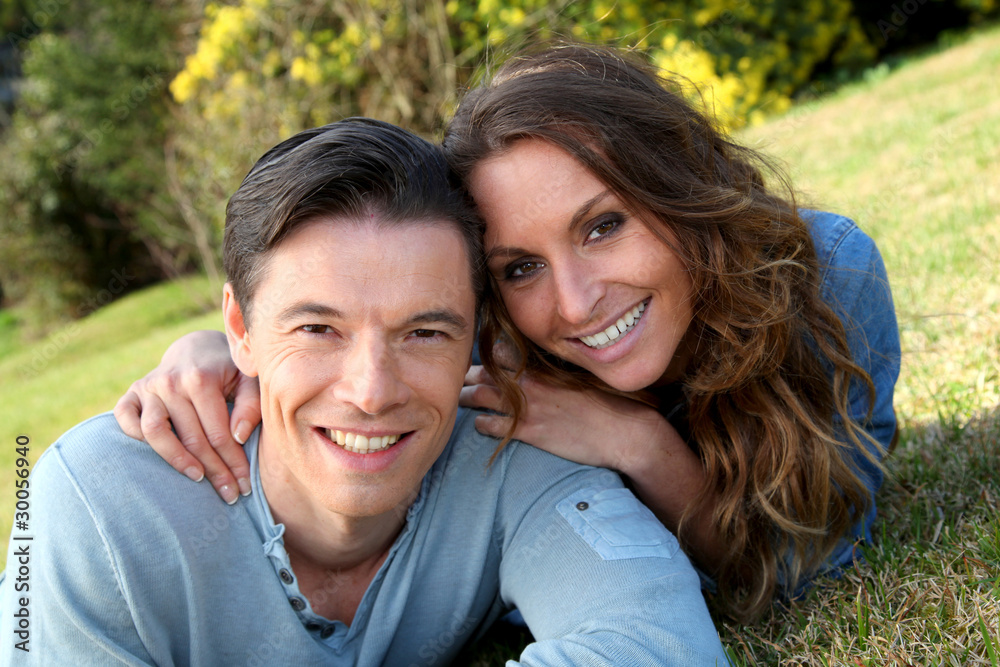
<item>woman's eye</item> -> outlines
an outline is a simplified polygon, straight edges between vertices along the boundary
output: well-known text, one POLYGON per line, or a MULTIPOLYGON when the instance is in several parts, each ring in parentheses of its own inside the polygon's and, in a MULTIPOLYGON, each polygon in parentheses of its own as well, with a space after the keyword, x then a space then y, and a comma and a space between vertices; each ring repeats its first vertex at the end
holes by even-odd
POLYGON ((510 266, 507 273, 508 277, 515 278, 524 277, 536 271, 543 266, 541 262, 531 261, 523 261, 510 266))
POLYGON ((610 233, 618 227, 621 221, 616 218, 602 221, 593 228, 588 236, 588 240, 597 239, 610 233))
POLYGON ((332 333, 333 331, 332 327, 325 325, 312 324, 310 325, 305 325, 299 328, 304 332, 312 334, 319 334, 332 333))

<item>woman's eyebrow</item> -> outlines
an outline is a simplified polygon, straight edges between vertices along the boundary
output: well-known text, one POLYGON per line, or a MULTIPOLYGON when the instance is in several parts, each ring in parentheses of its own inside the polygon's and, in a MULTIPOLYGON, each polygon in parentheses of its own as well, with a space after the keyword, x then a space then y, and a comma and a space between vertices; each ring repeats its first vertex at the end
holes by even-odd
POLYGON ((580 206, 577 211, 570 220, 569 228, 572 232, 584 219, 592 208, 605 198, 611 195, 611 190, 609 189, 600 193, 580 206))
MULTIPOLYGON (((584 220, 591 209, 601 201, 612 194, 610 188, 600 193, 583 203, 572 216, 568 226, 568 230, 573 231, 584 220)), ((491 249, 486 255, 486 261, 489 262, 500 256, 504 256, 508 257, 529 254, 528 251, 518 247, 510 246, 498 246, 491 249)))

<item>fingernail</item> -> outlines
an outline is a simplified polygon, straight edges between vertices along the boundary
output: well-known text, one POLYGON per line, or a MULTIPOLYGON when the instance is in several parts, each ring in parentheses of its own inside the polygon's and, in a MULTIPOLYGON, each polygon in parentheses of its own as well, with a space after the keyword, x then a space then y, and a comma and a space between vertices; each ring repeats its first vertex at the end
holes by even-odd
POLYGON ((233 436, 241 445, 245 444, 247 438, 251 430, 250 423, 246 420, 241 420, 234 431, 233 436))
POLYGON ((196 467, 192 466, 184 470, 184 474, 190 479, 195 482, 200 482, 204 477, 204 473, 196 467))
POLYGON ((249 480, 245 478, 241 478, 237 481, 239 486, 241 495, 246 496, 250 495, 251 491, 251 485, 249 480))
POLYGON ((236 502, 239 496, 234 488, 230 485, 224 485, 219 490, 220 495, 227 504, 232 505, 236 502))

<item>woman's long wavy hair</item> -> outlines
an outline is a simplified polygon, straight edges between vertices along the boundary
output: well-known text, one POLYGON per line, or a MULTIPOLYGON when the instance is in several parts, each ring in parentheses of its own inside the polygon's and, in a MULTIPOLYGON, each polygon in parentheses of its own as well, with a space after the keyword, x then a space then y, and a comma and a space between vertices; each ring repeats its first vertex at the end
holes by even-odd
MULTIPOLYGON (((732 141, 678 93, 679 85, 630 55, 607 47, 565 44, 509 60, 488 82, 466 94, 447 130, 443 146, 453 167, 465 180, 480 161, 503 153, 521 138, 541 138, 566 150, 616 193, 628 207, 663 225, 653 229, 685 262, 695 289, 695 312, 689 333, 699 344, 682 382, 691 442, 706 469, 706 485, 675 529, 685 542, 685 521, 715 497, 713 517, 728 548, 717 573, 718 599, 727 613, 745 621, 764 611, 777 591, 793 591, 803 578, 818 571, 835 546, 868 509, 873 500, 854 468, 859 453, 877 465, 878 444, 848 414, 848 386, 860 382, 874 405, 874 384, 862 368, 853 362, 840 319, 820 296, 820 268, 809 230, 797 212, 794 194, 787 180, 759 154, 732 141), (837 416, 849 438, 845 444, 833 433, 837 416), (765 172, 777 180, 777 189, 765 186, 765 172), (671 244, 666 229, 678 240, 671 244)), ((519 370, 565 387, 611 389, 591 374, 544 351, 516 330, 493 282, 486 293, 480 341, 483 364, 498 382, 515 418, 523 412, 523 398, 514 379, 502 370, 494 352, 495 341, 505 340, 520 354, 519 370)))

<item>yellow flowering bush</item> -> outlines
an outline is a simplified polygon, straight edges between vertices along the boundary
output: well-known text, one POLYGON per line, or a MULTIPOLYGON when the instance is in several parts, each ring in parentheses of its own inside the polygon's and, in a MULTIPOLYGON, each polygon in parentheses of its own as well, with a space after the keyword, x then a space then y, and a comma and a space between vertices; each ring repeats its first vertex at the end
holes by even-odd
POLYGON ((857 71, 873 62, 877 53, 852 12, 851 0, 811 0, 795 2, 788 0, 707 0, 697 3, 675 1, 599 0, 554 3, 526 0, 501 3, 497 0, 481 0, 477 3, 448 2, 446 9, 460 39, 460 48, 486 54, 486 63, 497 62, 489 51, 502 45, 512 49, 525 42, 557 36, 629 46, 644 50, 656 65, 697 85, 721 122, 734 128, 788 108, 795 94, 810 82, 818 66, 826 64, 857 71))
POLYGON ((610 43, 643 50, 655 65, 678 76, 683 89, 732 129, 787 109, 821 64, 857 69, 871 63, 877 53, 851 11, 851 0, 760 0, 708 0, 697 4, 672 0, 477 0, 429 0, 421 4, 396 0, 231 0, 207 5, 200 31, 182 70, 170 82, 170 93, 180 107, 181 129, 175 141, 174 180, 190 206, 221 225, 225 198, 263 149, 300 130, 352 115, 377 117, 432 136, 455 107, 460 91, 524 44, 562 38, 610 43))

